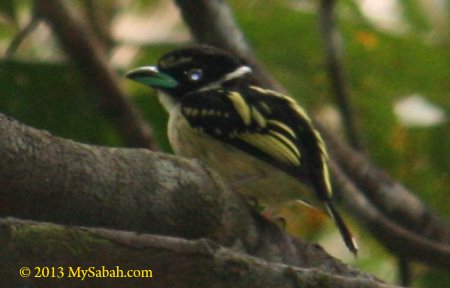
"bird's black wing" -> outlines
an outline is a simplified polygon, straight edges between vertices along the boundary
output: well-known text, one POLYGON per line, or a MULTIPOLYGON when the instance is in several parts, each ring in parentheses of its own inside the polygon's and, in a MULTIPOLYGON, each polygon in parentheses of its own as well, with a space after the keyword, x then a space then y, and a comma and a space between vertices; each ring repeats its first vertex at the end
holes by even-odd
POLYGON ((326 161, 326 152, 319 134, 314 130, 306 113, 290 98, 270 90, 251 86, 239 89, 216 89, 199 92, 184 96, 182 102, 182 112, 192 127, 198 129, 211 136, 236 147, 282 170, 301 181, 313 186, 322 200, 330 198, 331 191, 326 161), (318 184, 322 187, 314 187, 318 184))
POLYGON ((317 130, 313 127, 310 119, 304 110, 291 98, 273 91, 254 86, 237 89, 216 89, 198 92, 183 97, 182 104, 182 112, 192 127, 233 146, 284 171, 301 182, 308 184, 314 189, 319 200, 323 202, 330 215, 334 220, 343 238, 346 245, 353 253, 357 254, 357 246, 351 233, 331 201, 332 192, 328 168, 328 158, 323 140, 317 130))

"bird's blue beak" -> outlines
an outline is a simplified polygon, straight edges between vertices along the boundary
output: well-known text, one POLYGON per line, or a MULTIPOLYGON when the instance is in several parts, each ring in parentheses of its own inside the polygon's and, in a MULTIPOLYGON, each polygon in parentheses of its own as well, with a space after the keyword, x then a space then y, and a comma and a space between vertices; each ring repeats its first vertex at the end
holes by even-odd
POLYGON ((178 82, 171 76, 165 73, 158 71, 158 68, 154 66, 143 66, 145 67, 140 67, 131 71, 126 74, 126 77, 137 82, 150 86, 154 88, 164 88, 169 89, 174 88, 178 86, 178 82))

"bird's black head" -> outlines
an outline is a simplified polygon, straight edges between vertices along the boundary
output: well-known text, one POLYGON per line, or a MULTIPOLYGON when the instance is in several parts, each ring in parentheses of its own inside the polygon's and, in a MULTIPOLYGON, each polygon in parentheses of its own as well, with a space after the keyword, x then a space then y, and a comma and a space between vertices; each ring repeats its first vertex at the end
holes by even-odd
POLYGON ((227 81, 241 77, 252 70, 243 64, 236 58, 216 48, 208 46, 193 47, 178 49, 170 52, 162 56, 159 60, 157 66, 146 66, 138 68, 127 73, 127 77, 138 82, 142 83, 162 91, 175 98, 180 98, 187 93, 203 89, 207 89, 216 87, 227 81))

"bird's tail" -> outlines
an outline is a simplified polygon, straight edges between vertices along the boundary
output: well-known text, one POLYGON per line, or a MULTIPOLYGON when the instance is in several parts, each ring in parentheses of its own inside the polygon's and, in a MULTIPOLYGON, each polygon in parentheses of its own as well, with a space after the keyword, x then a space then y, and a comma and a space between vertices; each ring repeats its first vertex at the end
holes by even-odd
POLYGON ((358 246, 352 234, 341 216, 331 201, 326 201, 325 205, 331 217, 334 221, 342 237, 345 244, 350 251, 356 256, 358 251, 358 246))

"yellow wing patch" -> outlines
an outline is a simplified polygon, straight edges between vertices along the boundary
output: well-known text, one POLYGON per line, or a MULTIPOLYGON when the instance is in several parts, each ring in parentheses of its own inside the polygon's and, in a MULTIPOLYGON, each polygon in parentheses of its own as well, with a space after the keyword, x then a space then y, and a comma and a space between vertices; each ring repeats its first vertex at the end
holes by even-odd
POLYGON ((280 140, 275 136, 270 134, 248 133, 241 133, 238 137, 245 142, 255 147, 278 160, 284 163, 296 166, 300 165, 299 155, 296 151, 291 149, 289 145, 280 140))
POLYGON ((252 118, 255 120, 259 127, 264 128, 267 126, 267 121, 265 117, 260 113, 258 109, 256 109, 253 105, 251 108, 252 116, 252 118))
POLYGON ((311 121, 305 110, 296 103, 295 100, 288 96, 269 89, 265 89, 257 86, 250 86, 250 89, 252 89, 260 93, 277 97, 282 98, 289 102, 289 103, 291 107, 295 111, 303 118, 308 122, 310 123, 311 121))
POLYGON ((283 98, 287 97, 286 95, 279 93, 273 90, 267 89, 262 88, 257 86, 251 86, 248 88, 255 90, 255 91, 260 93, 263 94, 279 97, 283 98))
POLYGON ((301 154, 296 144, 289 140, 288 138, 281 134, 272 130, 268 130, 270 134, 275 136, 287 146, 292 150, 298 159, 299 159, 301 154))
POLYGON ((332 193, 332 186, 330 180, 330 176, 329 172, 328 163, 329 157, 326 149, 325 144, 319 132, 315 129, 313 129, 316 138, 318 142, 318 147, 321 153, 322 163, 322 172, 324 180, 328 193, 331 197, 332 193))
POLYGON ((251 114, 249 105, 247 103, 240 93, 236 92, 232 91, 234 92, 230 92, 227 96, 231 101, 235 109, 238 113, 243 121, 246 125, 250 125, 251 121, 251 114))
MULTIPOLYGON (((332 193, 332 189, 329 172, 328 165, 328 156, 323 139, 317 130, 312 127, 312 122, 310 118, 304 109, 295 102, 295 100, 286 95, 279 93, 275 91, 255 86, 250 86, 250 88, 260 93, 277 97, 285 99, 293 110, 310 125, 315 137, 317 141, 317 145, 321 155, 322 165, 322 173, 327 190, 330 196, 332 193)), ((297 138, 293 130, 282 122, 275 120, 267 120, 268 123, 281 129, 288 133, 295 138, 297 138)), ((289 141, 284 143, 292 148, 288 143, 293 144, 289 141)))
POLYGON ((287 98, 290 103, 291 108, 297 113, 310 124, 311 124, 311 120, 310 118, 304 109, 300 106, 292 99, 286 96, 287 98))
POLYGON ((290 135, 294 138, 297 138, 295 132, 288 126, 282 122, 277 120, 276 120, 271 119, 266 121, 273 126, 274 126, 282 130, 290 135))

